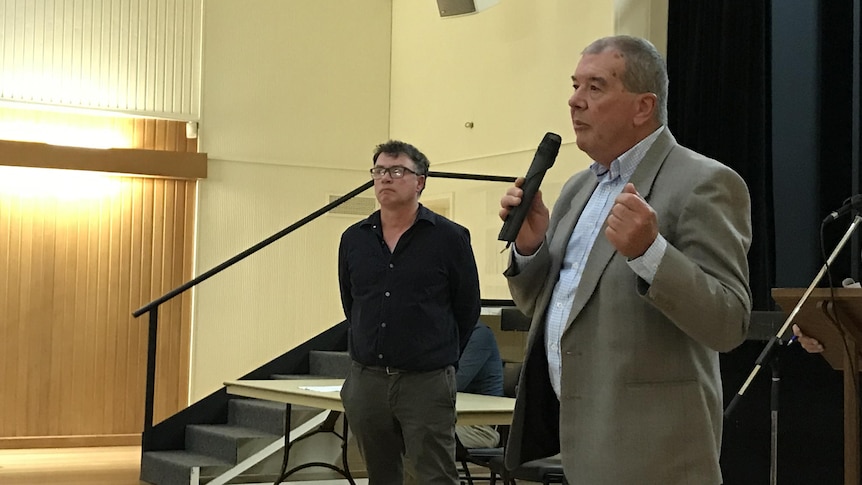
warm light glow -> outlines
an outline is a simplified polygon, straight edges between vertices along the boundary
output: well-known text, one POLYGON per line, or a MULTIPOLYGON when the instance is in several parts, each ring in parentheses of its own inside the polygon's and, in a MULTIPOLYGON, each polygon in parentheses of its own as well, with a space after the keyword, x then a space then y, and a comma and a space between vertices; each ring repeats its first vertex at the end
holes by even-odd
POLYGON ((91 148, 132 148, 132 141, 119 127, 57 124, 41 121, 28 121, 17 119, 19 120, 0 120, 0 139, 30 142, 38 142, 64 146, 91 148))
POLYGON ((0 166, 0 194, 31 198, 54 198, 65 201, 71 201, 109 197, 119 193, 122 188, 122 182, 118 177, 92 172, 4 166, 0 166))

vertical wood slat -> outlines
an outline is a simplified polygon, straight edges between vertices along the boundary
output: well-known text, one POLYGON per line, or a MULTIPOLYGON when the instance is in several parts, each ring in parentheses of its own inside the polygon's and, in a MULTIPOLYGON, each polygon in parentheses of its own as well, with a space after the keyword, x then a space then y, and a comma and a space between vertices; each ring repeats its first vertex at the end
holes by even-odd
MULTIPOLYGON (((4 384, 0 397, 0 448, 12 446, 9 438, 90 435, 123 435, 139 433, 142 429, 145 383, 147 318, 133 319, 130 312, 191 278, 196 183, 191 181, 125 177, 113 177, 114 190, 97 197, 66 201, 56 196, 34 197, 0 191, 0 378, 4 384)), ((161 420, 185 406, 187 398, 191 302, 186 296, 161 307, 159 328, 155 420, 161 420)), ((185 133, 184 122, 161 123, 163 143, 185 133)), ((154 120, 128 120, 127 133, 135 133, 139 124, 157 126, 154 120)), ((143 129, 152 138, 141 142, 159 148, 153 140, 158 130, 143 129)), ((196 145, 183 143, 181 149, 196 145)))
POLYGON ((200 27, 203 0, 150 0, 111 2, 100 0, 56 0, 49 2, 26 0, 0 0, 0 99, 57 104, 72 106, 143 112, 167 118, 199 119, 200 27))

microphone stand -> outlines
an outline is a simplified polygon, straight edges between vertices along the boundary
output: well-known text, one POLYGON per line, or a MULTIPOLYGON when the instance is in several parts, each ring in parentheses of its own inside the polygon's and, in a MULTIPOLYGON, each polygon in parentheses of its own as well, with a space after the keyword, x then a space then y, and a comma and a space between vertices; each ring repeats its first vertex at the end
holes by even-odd
POLYGON ((754 368, 742 386, 724 411, 725 419, 729 417, 762 367, 768 363, 772 363, 773 375, 771 394, 771 422, 772 420, 770 467, 770 484, 775 485, 777 481, 777 441, 778 407, 778 386, 780 382, 780 377, 778 371, 778 363, 773 361, 776 348, 784 343, 782 338, 805 302, 823 277, 839 252, 846 244, 857 227, 862 221, 862 216, 856 215, 853 221, 823 266, 813 280, 776 334, 769 341, 757 359, 754 368))
POLYGON ((772 370, 772 376, 770 398, 770 416, 771 420, 770 445, 770 484, 773 485, 777 484, 778 463, 777 455, 778 447, 778 429, 780 378, 780 358, 779 353, 775 353, 771 361, 770 366, 772 370))

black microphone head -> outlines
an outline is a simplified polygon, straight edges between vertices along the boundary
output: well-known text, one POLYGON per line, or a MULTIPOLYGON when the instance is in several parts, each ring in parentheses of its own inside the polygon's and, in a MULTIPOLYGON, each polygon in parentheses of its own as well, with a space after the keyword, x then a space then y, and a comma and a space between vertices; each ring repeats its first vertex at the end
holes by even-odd
POLYGON ((510 242, 514 241, 531 206, 534 195, 538 190, 546 171, 553 165, 561 144, 561 137, 557 134, 549 132, 544 136, 537 149, 532 162, 525 176, 521 187, 523 194, 519 205, 511 208, 498 237, 499 240, 510 242))
POLYGON ((543 156, 550 158, 550 163, 549 167, 551 166, 559 151, 561 144, 561 136, 555 133, 547 132, 544 136, 538 147, 537 152, 541 152, 543 156))
POLYGON ((831 222, 844 215, 852 211, 862 211, 862 194, 857 194, 846 199, 841 207, 830 213, 825 217, 822 223, 823 224, 831 222))

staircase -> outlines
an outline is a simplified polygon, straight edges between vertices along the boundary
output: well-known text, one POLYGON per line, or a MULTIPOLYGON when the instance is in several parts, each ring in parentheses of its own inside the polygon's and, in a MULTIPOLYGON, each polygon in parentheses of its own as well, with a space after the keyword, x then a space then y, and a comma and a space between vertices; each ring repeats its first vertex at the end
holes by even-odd
MULTIPOLYGON (((225 402, 210 406, 209 412, 198 413, 218 416, 211 423, 192 418, 182 428, 182 449, 143 449, 140 480, 153 485, 174 485, 205 484, 267 447, 277 442, 283 443, 285 416, 285 405, 280 403, 228 396, 221 391, 204 399, 225 402)), ((307 372, 294 373, 292 369, 284 373, 276 372, 269 374, 268 378, 281 379, 345 378, 349 369, 350 359, 346 351, 321 350, 307 350, 307 372)), ((340 439, 332 434, 319 434, 304 440, 291 448, 289 467, 308 461, 321 461, 340 465, 341 456, 340 439)), ((232 479, 227 483, 248 483, 273 482, 279 475, 284 452, 282 448, 232 479)), ((322 468, 308 468, 290 476, 291 481, 341 478, 335 472, 322 468)), ((291 406, 291 425, 294 430, 323 411, 301 406, 291 406)), ((341 431, 341 417, 334 429, 341 431)), ((260 379, 264 377, 250 375, 243 378, 260 379)), ((191 406, 186 414, 195 415, 191 406)))

